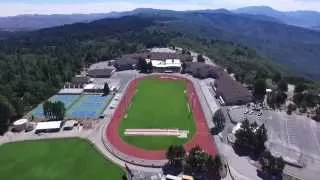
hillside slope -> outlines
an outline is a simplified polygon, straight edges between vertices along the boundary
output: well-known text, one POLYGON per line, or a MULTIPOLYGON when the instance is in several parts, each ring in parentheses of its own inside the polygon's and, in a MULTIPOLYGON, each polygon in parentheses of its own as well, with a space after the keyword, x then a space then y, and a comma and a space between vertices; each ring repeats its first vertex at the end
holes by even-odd
MULTIPOLYGON (((166 24, 169 29, 173 29, 177 31, 199 36, 208 39, 217 39, 230 41, 247 45, 256 49, 261 53, 275 62, 288 66, 298 72, 314 79, 320 79, 320 62, 318 58, 320 54, 318 50, 320 47, 320 32, 314 31, 307 29, 287 25, 275 22, 258 20, 254 18, 235 15, 236 14, 222 14, 218 13, 214 14, 210 13, 182 13, 174 15, 178 19, 166 24)), ((168 16, 166 13, 164 16, 168 16)))

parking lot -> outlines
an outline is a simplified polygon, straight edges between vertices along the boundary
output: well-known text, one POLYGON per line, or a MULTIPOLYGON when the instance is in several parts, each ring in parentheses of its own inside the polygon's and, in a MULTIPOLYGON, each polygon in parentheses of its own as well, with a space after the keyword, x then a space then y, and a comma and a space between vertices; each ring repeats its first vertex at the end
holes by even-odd
POLYGON ((266 114, 266 123, 268 131, 269 139, 269 147, 273 152, 286 157, 294 161, 297 161, 297 163, 304 166, 315 162, 320 161, 320 125, 314 121, 306 117, 296 115, 290 116, 283 112, 270 112, 266 114))
POLYGON ((288 115, 284 112, 276 111, 262 110, 256 111, 246 107, 236 107, 232 108, 229 108, 229 114, 233 122, 234 123, 241 122, 247 118, 251 122, 257 122, 259 125, 264 123, 268 131, 268 139, 267 146, 274 155, 282 156, 285 160, 294 164, 302 166, 306 166, 313 163, 320 162, 320 124, 304 116, 294 115, 288 115))

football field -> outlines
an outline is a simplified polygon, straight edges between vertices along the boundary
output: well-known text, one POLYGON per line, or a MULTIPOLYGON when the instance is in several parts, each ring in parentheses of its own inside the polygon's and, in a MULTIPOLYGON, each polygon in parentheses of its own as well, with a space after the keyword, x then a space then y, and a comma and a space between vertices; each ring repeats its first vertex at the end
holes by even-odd
POLYGON ((1 164, 0 171, 0 179, 5 180, 5 179, 9 180, 86 180, 90 179, 94 180, 99 179, 121 180, 125 174, 121 168, 104 159, 104 157, 97 152, 87 141, 78 139, 64 139, 60 140, 53 140, 31 141, 7 144, 0 146, 0 160, 1 164))
POLYGON ((122 139, 127 143, 146 150, 163 150, 174 144, 183 144, 192 138, 196 129, 192 114, 188 106, 188 99, 186 94, 186 83, 182 80, 165 80, 158 77, 149 77, 137 82, 138 84, 137 89, 125 116, 122 120, 119 129, 119 133, 122 139), (157 136, 143 135, 129 136, 124 133, 127 129, 176 129, 189 131, 187 138, 180 138, 176 136, 157 136))

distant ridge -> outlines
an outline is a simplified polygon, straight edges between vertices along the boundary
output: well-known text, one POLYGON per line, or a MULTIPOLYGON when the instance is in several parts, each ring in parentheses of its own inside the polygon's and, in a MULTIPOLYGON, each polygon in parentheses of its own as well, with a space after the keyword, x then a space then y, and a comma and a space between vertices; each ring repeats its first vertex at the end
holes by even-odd
MULTIPOLYGON (((319 59, 320 55, 320 32, 315 30, 294 26, 278 18, 262 14, 255 15, 253 14, 228 11, 224 9, 212 10, 177 11, 142 8, 137 10, 118 13, 102 14, 103 18, 93 19, 98 17, 91 14, 91 21, 87 18, 80 23, 58 27, 50 28, 34 32, 37 38, 41 39, 43 35, 50 33, 55 39, 65 33, 71 37, 82 36, 84 32, 87 37, 95 38, 103 35, 108 32, 121 32, 127 30, 118 24, 131 24, 130 28, 136 30, 140 30, 150 26, 157 29, 164 29, 164 31, 176 32, 202 38, 208 40, 223 40, 246 45, 254 48, 260 53, 277 63, 286 65, 297 72, 314 79, 320 79, 320 63, 319 59), (111 24, 118 25, 119 29, 114 28, 111 24), (141 24, 132 24, 133 21, 143 23, 141 24), (137 19, 144 17, 143 21, 137 19), (70 35, 71 31, 74 34, 70 35)), ((266 12, 277 14, 282 13, 267 7, 260 7, 266 12)), ((311 12, 294 12, 305 15, 311 12)), ((58 16, 48 16, 54 19, 58 16)), ((319 27, 318 23, 313 29, 319 27)), ((28 20, 21 24, 27 24, 28 20)), ((250 9, 256 10, 255 6, 250 9)), ((251 8, 245 8, 246 11, 251 8)), ((59 15, 61 18, 65 15, 59 15)))
POLYGON ((248 7, 240 8, 233 11, 232 12, 240 14, 262 15, 269 16, 277 19, 289 25, 292 25, 307 28, 313 29, 313 27, 319 26, 320 18, 320 12, 314 11, 278 11, 270 7, 266 6, 250 6, 248 7))

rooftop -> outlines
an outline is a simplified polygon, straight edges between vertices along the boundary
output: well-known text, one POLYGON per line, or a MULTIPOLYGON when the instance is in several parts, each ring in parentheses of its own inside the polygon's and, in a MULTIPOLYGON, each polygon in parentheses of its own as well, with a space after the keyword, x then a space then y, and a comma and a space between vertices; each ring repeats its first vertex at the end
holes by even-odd
POLYGON ((248 89, 241 85, 240 83, 233 79, 225 72, 225 74, 219 77, 218 78, 215 82, 215 85, 217 89, 217 94, 223 97, 223 100, 228 104, 237 104, 238 101, 240 105, 241 104, 244 104, 251 101, 252 96, 248 89))
POLYGON ((61 124, 62 121, 49 121, 47 122, 41 122, 37 123, 37 125, 35 129, 36 130, 45 130, 56 129, 60 128, 61 124))
POLYGON ((184 63, 186 64, 185 72, 191 74, 195 77, 204 79, 208 78, 212 78, 216 79, 214 84, 217 90, 217 95, 222 96, 223 100, 227 105, 234 104, 243 104, 249 101, 251 101, 251 93, 243 86, 238 82, 231 77, 226 71, 220 67, 198 62, 188 62, 184 63))
POLYGON ((71 83, 72 84, 85 84, 89 82, 89 77, 83 76, 76 76, 72 78, 71 83))
POLYGON ((88 76, 93 77, 110 77, 115 70, 116 69, 110 68, 105 68, 103 69, 93 69, 88 71, 88 76))
POLYGON ((91 65, 90 64, 89 70, 98 69, 103 69, 110 68, 111 61, 103 61, 101 62, 95 63, 91 65))
POLYGON ((163 68, 170 67, 179 67, 179 68, 181 67, 181 63, 180 60, 176 59, 168 59, 164 61, 162 60, 154 60, 146 59, 147 62, 150 62, 151 61, 153 67, 163 68))
POLYGON ((215 66, 209 65, 204 63, 196 62, 186 62, 186 67, 185 72, 188 73, 189 73, 196 77, 201 78, 213 78, 215 79, 219 77, 220 75, 220 74, 224 73, 224 70, 222 68, 215 66))
POLYGON ((134 58, 136 59, 141 58, 155 60, 162 60, 164 61, 168 59, 180 59, 182 61, 192 61, 192 57, 190 55, 186 54, 177 53, 159 52, 144 52, 140 53, 137 53, 129 54, 122 56, 125 58, 134 58))
POLYGON ((65 88, 61 89, 58 93, 59 94, 80 94, 84 91, 83 90, 82 88, 65 88))
POLYGON ((155 52, 168 53, 176 53, 176 51, 170 48, 154 48, 150 49, 151 52, 155 52))

